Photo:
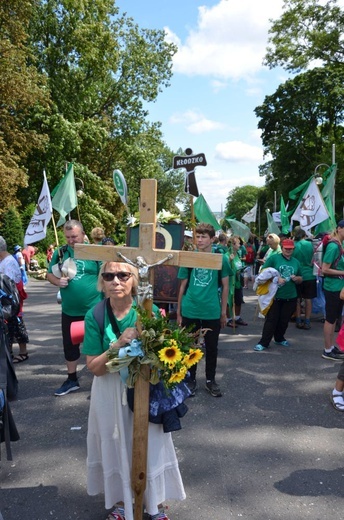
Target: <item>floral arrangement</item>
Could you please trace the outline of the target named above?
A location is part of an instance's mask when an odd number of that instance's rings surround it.
[[[114,348],[111,343],[108,353],[109,360],[106,365],[109,372],[116,372],[120,371],[126,375],[126,381],[129,387],[133,387],[140,373],[141,365],[149,364],[151,368],[149,383],[156,384],[161,381],[167,389],[171,389],[184,380],[190,367],[199,362],[203,355],[199,345],[204,335],[208,329],[201,329],[195,333],[186,328],[181,328],[174,322],[170,322],[167,317],[148,317],[145,311],[138,310],[139,322],[142,327],[139,340],[134,340],[131,345],[122,349]]]
[[[170,211],[166,211],[164,209],[157,213],[156,218],[156,222],[158,225],[161,224],[167,224],[171,222],[179,223],[182,221],[180,217],[180,215],[174,214],[173,215]],[[127,225],[131,227],[138,225],[140,221],[139,217],[139,213],[138,212],[133,215],[129,215],[127,218]]]

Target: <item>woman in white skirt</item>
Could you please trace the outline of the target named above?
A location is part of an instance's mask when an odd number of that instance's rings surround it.
[[[105,367],[108,360],[107,352],[110,342],[117,339],[115,347],[120,348],[128,344],[139,335],[135,327],[137,316],[133,301],[138,283],[138,274],[136,268],[126,263],[108,262],[102,265],[99,276],[98,287],[109,298],[104,308],[104,323],[100,325],[91,309],[85,317],[85,333],[83,352],[87,357],[87,367],[95,375],[92,386],[87,439],[87,490],[89,495],[105,494],[105,509],[113,509],[106,520],[133,520],[133,492],[131,488],[132,440],[133,426],[133,414],[128,406],[126,398],[126,387],[118,373],[109,373]],[[163,432],[163,425],[149,423],[147,467],[147,482],[144,498],[145,508],[151,520],[169,520],[164,510],[163,504],[165,500],[172,499],[181,500],[185,498],[185,493],[171,435]]]

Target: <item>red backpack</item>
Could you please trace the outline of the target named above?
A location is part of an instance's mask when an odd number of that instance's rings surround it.
[[[248,264],[253,264],[255,260],[255,252],[252,246],[248,245],[246,246],[246,250],[245,263]]]

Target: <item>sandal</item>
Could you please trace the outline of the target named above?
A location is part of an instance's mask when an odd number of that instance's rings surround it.
[[[124,507],[122,506],[116,506],[115,504],[115,507],[113,511],[108,515],[106,520],[125,520],[124,511]]]
[[[337,411],[344,412],[344,398],[343,394],[332,395],[334,394],[332,393],[330,397],[331,402],[333,406]]]
[[[24,353],[26,354],[18,354],[18,355],[13,357],[13,363],[16,364],[26,361],[29,357],[28,353]]]

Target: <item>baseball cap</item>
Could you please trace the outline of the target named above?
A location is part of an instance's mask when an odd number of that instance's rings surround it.
[[[337,225],[337,227],[344,228],[344,220],[340,220]]]
[[[291,239],[284,239],[282,242],[282,247],[287,248],[295,248],[295,245],[293,240]]]
[[[21,246],[17,245],[15,246],[14,247],[14,251],[15,253],[21,250],[23,248]]]
[[[184,230],[184,236],[192,238],[193,236],[193,232],[191,231],[186,230],[185,232]]]

